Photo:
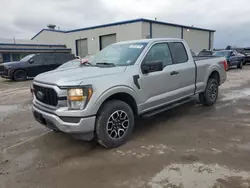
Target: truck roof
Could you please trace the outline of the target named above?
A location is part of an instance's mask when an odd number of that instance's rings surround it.
[[[147,39],[133,40],[118,42],[114,44],[125,44],[129,43],[127,44],[132,43],[147,43],[159,41],[184,41],[183,39],[175,38],[154,38],[150,39]]]

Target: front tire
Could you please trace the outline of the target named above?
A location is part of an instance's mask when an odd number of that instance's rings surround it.
[[[23,70],[16,70],[13,75],[14,80],[17,81],[23,81],[27,80],[27,73]]]
[[[242,69],[243,67],[243,65],[244,63],[242,59],[239,64],[238,63],[237,68]]]
[[[219,90],[219,86],[218,81],[214,78],[210,78],[208,81],[206,88],[204,92],[199,94],[199,98],[201,103],[205,106],[211,106],[217,101]]]
[[[134,115],[132,110],[130,106],[126,103],[122,101],[116,100],[111,100],[104,104],[104,105],[100,110],[97,115],[97,118],[95,128],[95,137],[98,142],[98,143],[107,148],[114,148],[119,146],[125,144],[128,139],[131,135],[133,130],[134,124]]]

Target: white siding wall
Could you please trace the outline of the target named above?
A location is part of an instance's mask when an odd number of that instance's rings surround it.
[[[141,22],[141,29],[142,27],[141,34],[141,38],[144,39],[151,37],[150,36],[150,23],[146,22]]]
[[[67,33],[66,34],[62,33],[54,32],[44,31],[37,36],[34,40],[38,41],[42,41],[50,43],[55,43],[65,44],[67,47],[72,49],[72,53],[76,54],[76,51],[75,40],[80,39],[88,39],[88,50],[89,54],[93,54],[99,51],[99,36],[104,35],[112,34],[116,34],[116,42],[131,40],[141,39],[141,35],[142,31],[141,22],[136,22],[138,23],[133,23],[120,25],[101,28],[86,30]],[[92,40],[93,37],[96,40]]]
[[[211,32],[211,49],[214,49],[214,32]]]
[[[66,38],[65,39],[66,46],[72,49],[72,53],[75,53],[75,40],[83,38],[87,38],[88,40],[88,48],[89,54],[93,54],[99,51],[100,44],[99,41],[99,36],[112,34],[116,34],[116,42],[139,39],[141,38],[141,23],[137,22],[139,23],[135,23],[120,25],[107,27],[94,29],[81,31],[68,33]],[[93,41],[92,38],[96,38]]]
[[[189,32],[188,30],[184,28],[183,32],[183,36],[184,40],[188,43],[189,47],[195,52],[199,52],[204,49],[208,49],[209,47],[209,31],[204,31],[189,29]]]
[[[181,38],[181,27],[170,26],[166,25],[158,24],[152,24],[152,37],[155,38],[165,38],[163,37],[170,38]]]
[[[120,25],[107,27],[88,30],[79,31],[67,33],[52,32],[48,31],[44,31],[37,36],[34,40],[39,42],[43,42],[51,44],[63,44],[67,45],[67,48],[71,48],[74,55],[76,52],[75,40],[80,39],[88,39],[88,51],[91,55],[99,51],[99,36],[104,35],[112,34],[116,34],[116,42],[128,40],[144,39],[150,36],[150,23],[144,22],[137,22],[135,23],[126,24]],[[193,51],[198,52],[204,49],[208,49],[209,45],[209,31],[192,30],[191,28],[188,32],[184,27],[183,32],[183,36]],[[155,38],[165,37],[176,38],[181,38],[181,27],[170,26],[166,25],[158,24],[152,24],[152,37]],[[211,32],[211,48],[213,48],[214,40],[214,34],[215,33]],[[93,37],[96,40],[92,40]]]
[[[49,31],[44,30],[43,32],[42,32],[32,40],[35,41],[36,41],[40,43],[43,42],[41,43],[54,44],[65,44],[64,39],[66,36],[66,34],[65,33]]]

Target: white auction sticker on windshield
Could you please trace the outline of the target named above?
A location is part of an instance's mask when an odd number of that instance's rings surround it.
[[[143,45],[137,45],[133,44],[128,47],[130,48],[135,48],[139,49],[143,48]]]

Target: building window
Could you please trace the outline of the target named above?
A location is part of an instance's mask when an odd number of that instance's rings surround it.
[[[11,57],[10,54],[2,54],[3,60],[3,62],[10,62],[11,61]]]
[[[12,60],[15,61],[19,61],[20,59],[20,54],[12,54]]]
[[[76,55],[82,57],[86,57],[84,56],[88,55],[88,43],[87,39],[79,39],[77,40],[76,41]]]
[[[101,50],[107,46],[112,45],[110,44],[116,43],[116,34],[110,34],[108,35],[104,35],[99,37],[100,45],[100,50]]]

